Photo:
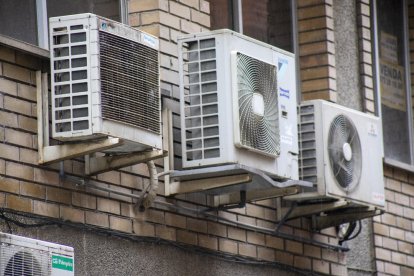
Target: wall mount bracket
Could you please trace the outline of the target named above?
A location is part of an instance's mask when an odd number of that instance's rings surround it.
[[[106,155],[97,157],[94,153],[103,151],[123,145],[126,142],[122,139],[114,137],[108,137],[97,139],[57,145],[49,145],[49,128],[48,83],[47,74],[37,70],[36,74],[37,96],[37,116],[38,142],[39,164],[46,165],[78,157],[85,156],[85,175],[89,176],[124,167],[153,160],[167,156],[169,152],[162,150],[154,149],[146,151],[134,152],[118,155]]]

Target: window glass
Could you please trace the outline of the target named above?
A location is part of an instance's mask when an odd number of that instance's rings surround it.
[[[406,84],[407,71],[406,56],[406,42],[404,20],[404,8],[402,0],[377,0],[377,33],[378,43],[380,95],[381,101],[381,111],[383,125],[384,147],[385,157],[394,160],[406,163],[411,165],[410,125],[411,121],[409,117],[410,112],[407,94],[411,94]]]
[[[37,38],[36,15],[36,0],[27,0],[23,1],[9,0],[0,0],[0,34],[8,36],[33,44],[37,45]]]
[[[67,15],[73,14],[90,12],[117,21],[121,21],[119,10],[119,0],[47,0],[47,11],[48,17]]]
[[[241,12],[243,33],[246,35],[288,51],[293,52],[293,42],[291,4],[292,1],[282,0],[242,0]],[[238,17],[237,0],[210,0],[211,22],[212,29],[217,29],[226,28],[235,30],[236,20]]]

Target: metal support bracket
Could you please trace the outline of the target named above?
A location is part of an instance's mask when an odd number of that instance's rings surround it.
[[[335,209],[343,208],[349,206],[349,202],[348,202],[344,200],[340,200],[338,201],[330,202],[301,205],[298,204],[293,210],[289,211],[291,209],[289,208],[282,208],[282,212],[281,213],[282,217],[278,219],[281,220],[283,219],[281,218],[285,218],[285,220],[288,220],[300,217],[310,216],[316,214],[323,213],[321,212],[331,211]]]

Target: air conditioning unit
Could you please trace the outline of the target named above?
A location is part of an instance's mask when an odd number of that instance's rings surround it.
[[[159,83],[159,42],[157,38],[151,35],[114,21],[88,13],[50,18],[49,26],[50,31],[51,73],[52,137],[62,141],[75,141],[98,138],[109,136],[125,139],[126,145],[116,151],[138,151],[150,148],[162,149],[161,122],[161,109]]]
[[[192,168],[236,163],[260,170],[275,178],[284,179],[298,179],[297,113],[296,92],[295,59],[293,54],[229,30],[218,30],[210,32],[188,35],[178,39],[181,104],[181,129],[183,168]]]
[[[319,201],[341,199],[345,199],[353,204],[365,206],[384,207],[383,150],[382,127],[379,117],[374,116],[321,100],[303,102],[299,108],[299,145],[300,150],[299,167],[300,179],[316,184],[314,191],[307,191],[287,198],[302,201]]]
[[[74,252],[72,247],[65,246],[48,242],[33,239],[4,233],[0,233],[0,275],[26,275],[49,276],[74,276]]]

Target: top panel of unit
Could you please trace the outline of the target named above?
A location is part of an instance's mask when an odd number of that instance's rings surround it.
[[[77,22],[75,21],[85,20],[89,20],[90,24],[90,30],[98,30],[103,31],[117,35],[146,45],[159,51],[159,39],[152,35],[129,26],[97,15],[89,13],[84,13],[82,14],[78,14],[55,17],[48,18],[51,26],[61,23],[67,22],[71,21],[70,26]]]
[[[231,30],[229,29],[219,29],[219,30],[197,33],[193,34],[189,34],[181,36],[178,37],[178,40],[184,42],[194,40],[195,38],[199,39],[212,37],[223,36],[231,37],[232,36],[254,43],[281,53],[288,56],[294,57],[295,55],[292,53],[279,48],[273,46],[264,42],[260,41],[250,37]]]
[[[30,248],[37,249],[45,250],[52,249],[58,250],[65,254],[73,255],[74,249],[71,247],[67,246],[39,240],[20,236],[4,233],[0,233],[0,243],[10,244],[17,245]]]

